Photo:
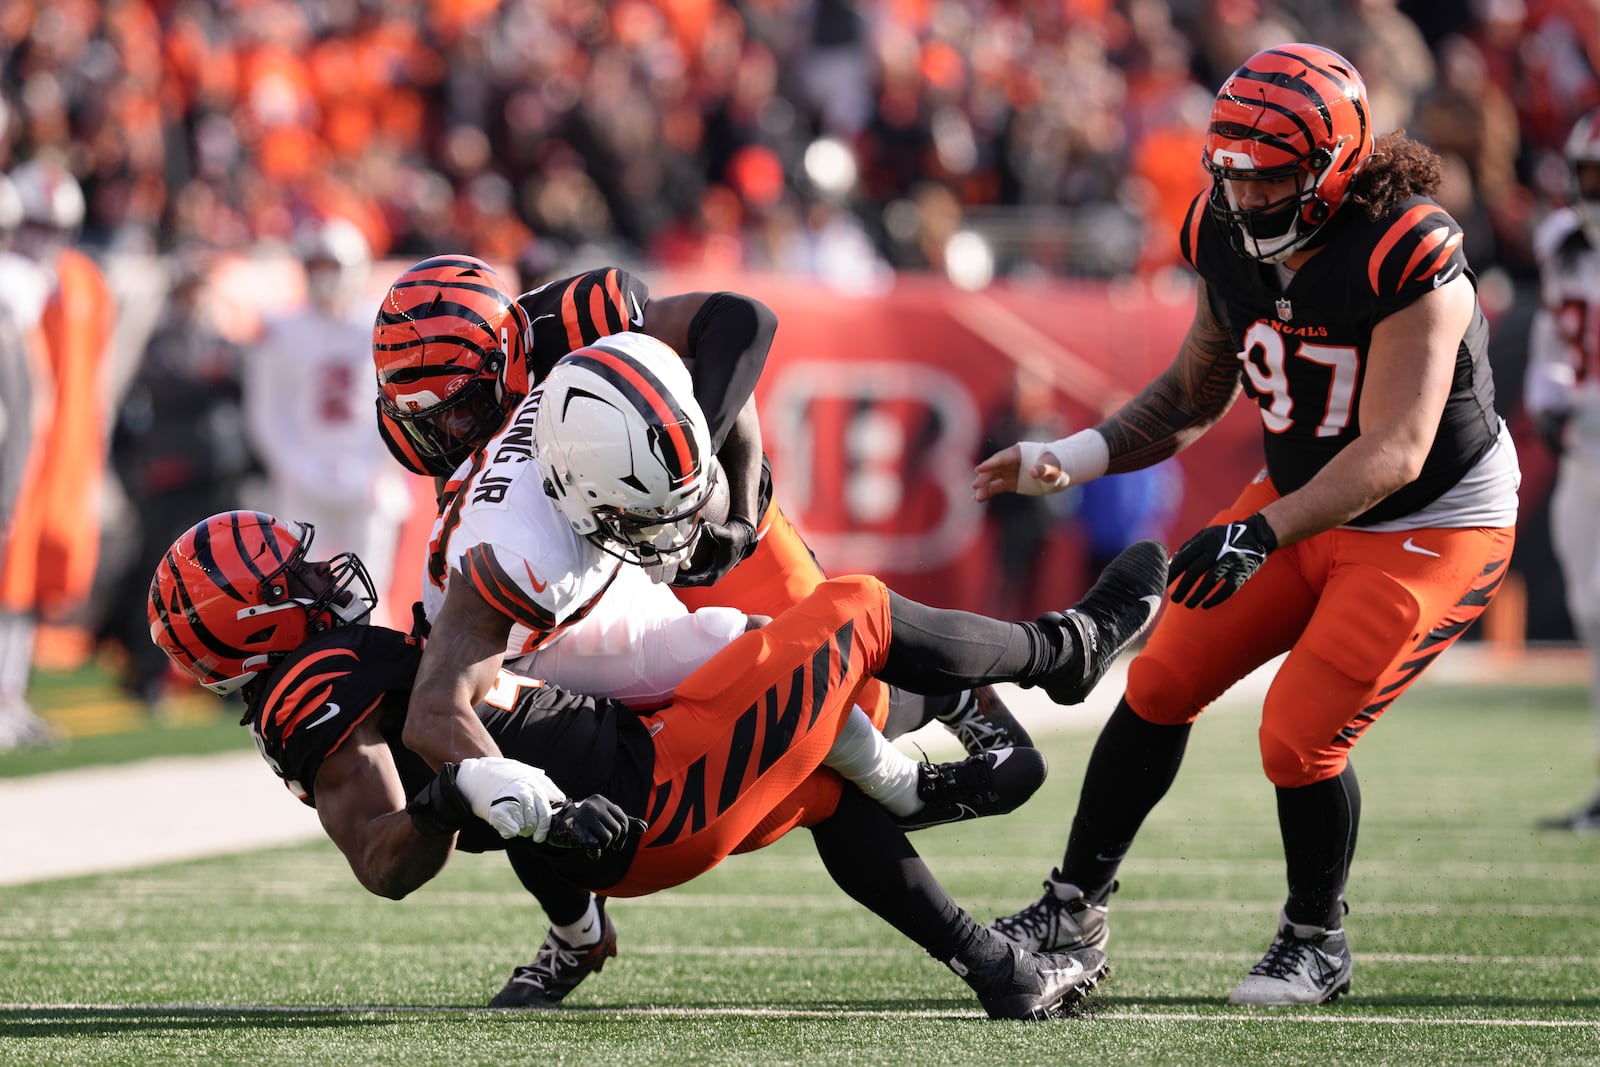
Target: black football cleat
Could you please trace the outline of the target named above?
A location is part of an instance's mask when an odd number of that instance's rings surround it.
[[[552,930],[548,931],[545,941],[530,964],[517,967],[507,985],[488,1003],[490,1008],[517,1008],[548,1009],[557,1007],[570,992],[592,973],[601,972],[606,959],[617,955],[617,931],[604,909],[605,899],[600,897],[596,901],[602,927],[600,939],[592,946],[578,947],[571,946]]]
[[[939,722],[959,740],[970,755],[977,755],[1000,748],[1033,747],[1031,739],[991,684],[967,690],[950,712],[937,716]]]
[[[1083,702],[1100,681],[1118,655],[1151,625],[1163,602],[1167,579],[1168,556],[1161,542],[1146,540],[1132,545],[1108,563],[1092,587],[1078,603],[1064,613],[1049,612],[1038,620],[1041,625],[1054,625],[1066,630],[1069,652],[1065,662],[1036,683],[1059,705],[1074,705]]]
[[[1105,954],[1093,948],[1055,953],[1030,953],[1011,945],[1009,973],[989,983],[979,993],[979,1001],[991,1019],[1041,1021],[1062,1018],[1073,1013],[1106,973],[1108,964]]]
[[[988,751],[959,762],[940,764],[925,762],[920,765],[917,792],[924,806],[910,815],[896,817],[895,821],[902,829],[912,830],[1010,812],[1030,798],[1043,782],[1047,772],[1047,762],[1043,754],[1032,748],[1007,748]]]

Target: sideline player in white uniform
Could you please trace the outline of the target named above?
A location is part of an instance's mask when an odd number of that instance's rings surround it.
[[[1541,273],[1541,300],[1530,338],[1524,403],[1542,434],[1559,456],[1559,471],[1551,502],[1552,542],[1563,572],[1568,610],[1578,635],[1589,650],[1597,767],[1600,773],[1600,631],[1600,542],[1594,533],[1600,520],[1600,112],[1598,108],[1577,120],[1564,149],[1573,174],[1576,204],[1550,214],[1537,232],[1535,242]],[[1600,790],[1599,786],[1590,800],[1578,810],[1541,821],[1546,828],[1589,832],[1600,831]]]
[[[265,321],[262,338],[245,365],[245,400],[250,439],[268,472],[273,511],[314,523],[322,546],[333,553],[354,552],[362,558],[379,590],[389,589],[401,526],[410,509],[410,492],[405,475],[394,468],[382,443],[371,435],[370,414],[376,393],[370,362],[371,307],[360,300],[369,269],[369,248],[359,230],[344,218],[308,224],[296,237],[295,250],[305,267],[308,300],[302,307]],[[385,616],[376,621],[386,624],[398,622]]]

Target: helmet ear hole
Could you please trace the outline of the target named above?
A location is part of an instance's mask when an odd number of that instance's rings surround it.
[[[1330,211],[1326,203],[1320,200],[1314,200],[1309,206],[1307,213],[1308,219],[1312,224],[1319,225],[1328,219]]]

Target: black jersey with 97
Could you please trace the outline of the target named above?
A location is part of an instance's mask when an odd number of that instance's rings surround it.
[[[1372,331],[1381,320],[1467,271],[1459,225],[1438,205],[1426,197],[1412,196],[1383,218],[1373,222],[1348,205],[1327,229],[1324,245],[1282,287],[1274,267],[1234,252],[1202,193],[1191,205],[1181,236],[1182,253],[1208,285],[1213,308],[1230,330],[1242,363],[1244,389],[1260,406],[1268,471],[1278,492],[1288,494],[1308,482],[1330,459],[1360,435],[1359,410]],[[1458,349],[1450,393],[1431,449],[1419,477],[1350,522],[1358,526],[1396,519],[1421,509],[1457,483],[1490,449],[1499,431],[1487,352],[1488,326],[1478,308]]]

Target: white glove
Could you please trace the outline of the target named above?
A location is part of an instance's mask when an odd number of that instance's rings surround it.
[[[529,837],[536,843],[544,842],[550,828],[553,807],[568,800],[562,790],[539,768],[506,757],[480,757],[460,761],[456,777],[456,786],[475,814],[486,821],[504,838]]]

